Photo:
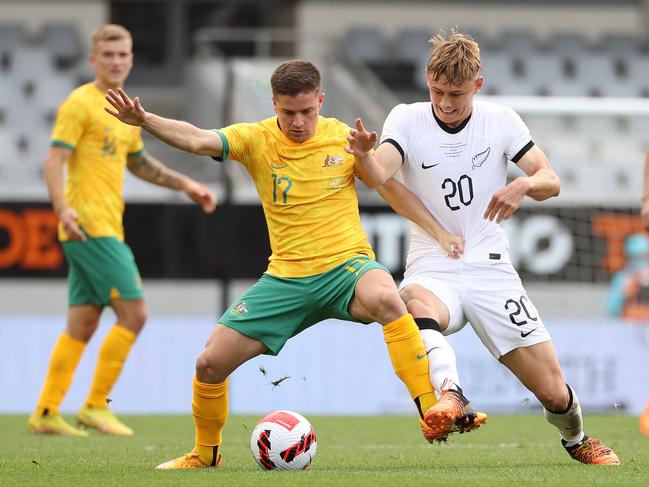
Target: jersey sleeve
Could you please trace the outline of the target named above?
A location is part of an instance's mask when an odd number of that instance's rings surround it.
[[[131,144],[128,151],[128,156],[138,156],[143,152],[144,146],[143,140],[141,134],[141,127],[134,127],[132,143]]]
[[[252,169],[255,156],[263,145],[264,138],[261,131],[256,123],[238,123],[226,127],[216,131],[216,134],[221,138],[223,145],[223,152],[222,157],[217,159],[223,161],[230,159],[241,162],[249,171]]]
[[[70,150],[75,149],[85,130],[89,117],[84,103],[74,98],[67,98],[60,106],[56,118],[51,138],[51,145],[64,147]]]
[[[405,154],[408,153],[408,145],[407,132],[404,127],[407,115],[407,107],[405,104],[401,104],[394,107],[388,115],[384,123],[380,141],[381,144],[386,143],[392,144],[400,153],[403,159],[405,159]]]
[[[529,129],[519,115],[512,108],[505,107],[503,130],[505,137],[504,144],[506,157],[513,162],[517,163],[534,144],[531,137]]]

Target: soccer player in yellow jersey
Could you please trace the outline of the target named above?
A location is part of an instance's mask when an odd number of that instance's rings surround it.
[[[145,322],[147,313],[138,270],[133,255],[124,240],[122,221],[124,205],[122,190],[125,167],[140,178],[158,185],[183,191],[209,213],[216,208],[215,194],[207,187],[166,167],[144,151],[140,128],[124,124],[105,112],[105,92],[122,86],[132,67],[133,59],[131,34],[119,25],[107,24],[93,34],[90,61],[97,75],[94,81],[76,88],[59,108],[45,167],[45,176],[53,207],[60,221],[59,235],[69,268],[69,305],[67,325],[53,349],[44,385],[36,409],[28,421],[28,428],[35,433],[61,434],[87,436],[87,431],[72,426],[60,416],[59,407],[69,387],[84,349],[97,328],[103,308],[108,305],[113,308],[118,320],[102,344],[94,377],[87,399],[77,414],[77,422],[106,434],[131,435],[133,431],[117,419],[107,406],[109,394],[118,377],[132,345]],[[64,168],[67,164],[68,175],[64,186]]]
[[[276,116],[259,122],[235,124],[217,131],[200,129],[188,123],[164,118],[144,110],[138,98],[131,100],[123,90],[109,91],[106,98],[114,107],[107,110],[122,121],[142,128],[176,148],[222,160],[231,159],[239,161],[246,167],[256,186],[266,217],[272,253],[268,269],[254,286],[232,304],[219,320],[196,362],[192,408],[196,429],[195,446],[190,453],[160,465],[159,469],[218,467],[221,463],[221,432],[228,415],[227,378],[239,365],[262,353],[277,354],[289,338],[318,322],[328,318],[380,323],[395,371],[405,384],[418,407],[421,417],[436,402],[428,373],[428,360],[416,323],[405,308],[390,274],[377,262],[361,225],[353,177],[363,171],[355,166],[354,157],[345,150],[350,127],[335,119],[318,116],[324,100],[319,71],[308,61],[287,61],[276,69],[270,79]]]
[[[641,215],[642,223],[646,231],[649,230],[649,150],[645,155],[644,172],[643,199],[642,197]],[[640,421],[639,425],[641,433],[649,436],[649,401],[647,401],[645,408],[640,417]]]

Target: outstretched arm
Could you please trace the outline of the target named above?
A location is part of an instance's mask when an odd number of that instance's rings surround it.
[[[518,177],[494,194],[484,214],[485,218],[498,223],[510,217],[519,207],[525,196],[529,196],[535,200],[541,201],[560,194],[560,181],[542,150],[536,144],[518,161],[518,166],[525,172],[527,176]]]
[[[185,151],[201,155],[221,157],[223,152],[223,147],[221,139],[214,131],[201,129],[187,122],[165,118],[144,110],[138,97],[132,99],[119,87],[116,91],[108,90],[105,97],[114,109],[105,106],[106,111],[123,122],[131,125],[140,126],[149,133],[172,146]]]
[[[153,157],[144,151],[139,156],[129,156],[127,166],[130,172],[142,179],[160,186],[183,191],[194,201],[200,205],[205,213],[212,213],[216,206],[216,197],[213,191],[208,187],[195,181],[189,177],[169,168]]]
[[[417,196],[397,180],[391,178],[384,185],[374,188],[381,196],[396,212],[420,226],[432,236],[447,253],[450,258],[457,258],[464,252],[464,238],[450,233],[445,230],[417,197]]]
[[[401,155],[394,149],[396,156],[392,153],[381,149],[386,145],[380,145],[375,154],[372,150],[378,138],[376,131],[368,132],[363,125],[362,121],[359,117],[355,123],[356,128],[351,130],[347,138],[349,145],[344,149],[349,153],[355,155],[355,172],[359,177],[368,187],[373,188],[380,186],[393,176],[399,168],[402,162]]]

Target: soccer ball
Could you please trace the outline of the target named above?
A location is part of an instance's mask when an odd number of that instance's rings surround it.
[[[251,439],[251,448],[253,456],[258,464],[264,469],[271,470],[277,469],[286,470],[302,470],[308,468],[316,452],[317,446],[316,435],[309,421],[300,414],[286,410],[279,410],[268,414],[259,421],[254,429]]]

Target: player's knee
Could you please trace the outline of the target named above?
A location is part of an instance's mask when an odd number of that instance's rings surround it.
[[[565,386],[560,387],[544,388],[536,392],[537,397],[544,407],[550,411],[563,411],[568,407],[569,397]]]
[[[148,318],[148,313],[146,308],[139,308],[126,316],[122,318],[124,322],[122,324],[123,326],[132,331],[136,334],[138,334],[144,326]]]
[[[135,325],[140,329],[144,326],[148,318],[148,311],[145,309],[141,309],[143,310],[138,310],[138,311],[135,316]]]
[[[82,342],[87,343],[91,339],[98,327],[99,323],[97,320],[76,320],[73,322],[69,322],[66,328],[66,333],[73,338]]]
[[[377,292],[372,311],[376,321],[386,324],[397,319],[402,316],[407,312],[406,307],[396,290],[392,289],[386,287]]]
[[[416,317],[427,317],[432,315],[428,306],[426,306],[424,302],[418,299],[411,299],[406,303],[407,309],[409,313]]]
[[[198,380],[202,382],[219,383],[224,382],[228,375],[227,371],[220,365],[218,359],[203,351],[196,360],[196,376]]]

